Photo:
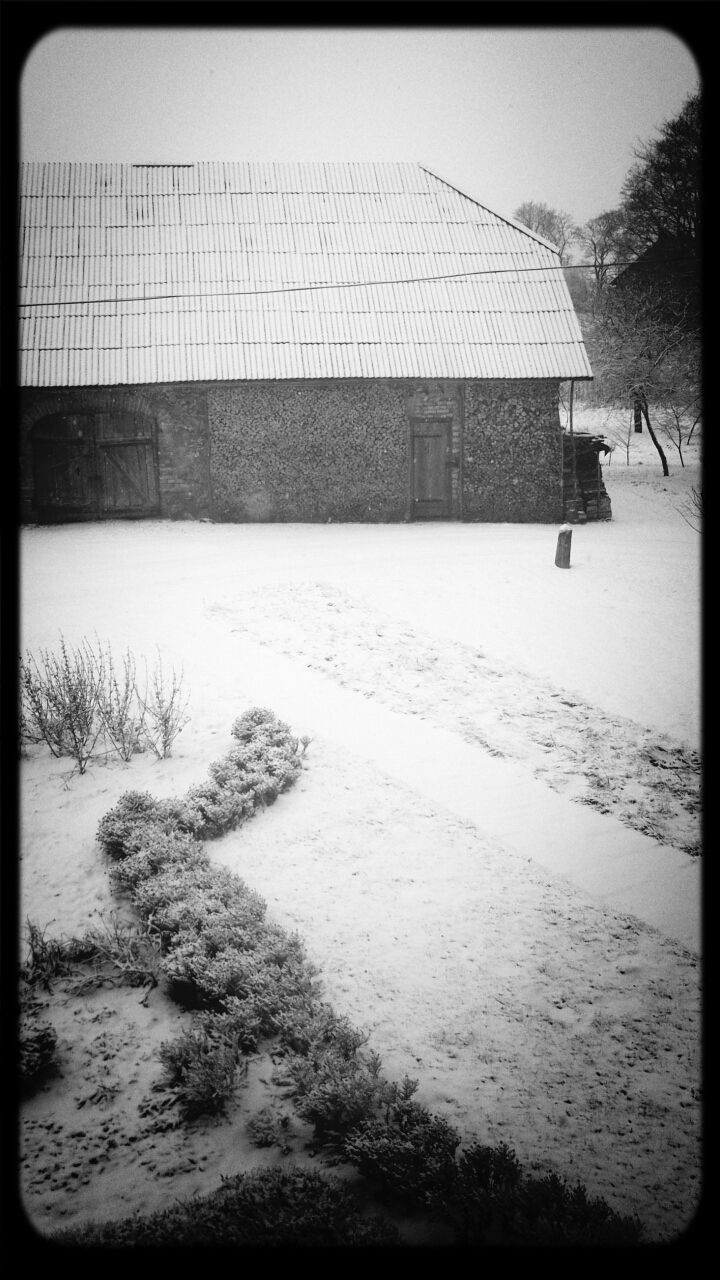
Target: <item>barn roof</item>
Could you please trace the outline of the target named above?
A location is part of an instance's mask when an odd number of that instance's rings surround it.
[[[311,378],[561,378],[593,376],[556,250],[536,235],[465,196],[420,165],[404,163],[206,163],[151,165],[31,162],[20,165],[20,380],[26,386],[110,385],[184,381]]]

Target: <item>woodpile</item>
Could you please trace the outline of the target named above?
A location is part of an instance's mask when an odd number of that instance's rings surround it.
[[[582,523],[601,520],[612,519],[611,502],[603,482],[600,455],[610,451],[603,437],[574,432],[563,435],[563,518],[570,523]]]

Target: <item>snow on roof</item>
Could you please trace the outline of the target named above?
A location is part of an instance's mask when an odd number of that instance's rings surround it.
[[[314,378],[588,378],[592,374],[557,252],[533,233],[483,207],[419,165],[406,163],[208,163],[149,165],[32,162],[20,165],[20,349],[21,386],[109,385],[185,381]]]

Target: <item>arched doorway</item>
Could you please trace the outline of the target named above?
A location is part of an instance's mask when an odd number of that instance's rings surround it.
[[[154,421],[140,413],[120,411],[104,412],[81,410],[74,413],[57,413],[41,418],[32,429],[34,485],[34,503],[42,522],[153,516],[159,514],[159,495]]]

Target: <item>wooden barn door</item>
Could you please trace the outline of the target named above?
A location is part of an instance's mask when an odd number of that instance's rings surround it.
[[[59,414],[40,420],[33,432],[35,503],[43,522],[91,519],[150,516],[159,513],[156,449],[152,424],[141,415],[130,413],[85,413]]]
[[[54,512],[60,520],[68,510],[76,513],[76,518],[92,518],[95,513],[96,500],[94,476],[95,468],[95,456],[93,432],[86,415],[54,415],[39,422],[33,432],[33,446],[35,501],[43,519],[51,519]]]
[[[95,415],[98,471],[99,478],[98,497],[100,517],[111,518],[125,515],[142,516],[158,513],[158,491],[155,449],[151,425],[138,414],[108,414]]]
[[[416,421],[411,424],[411,485],[413,517],[417,519],[446,519],[450,513],[450,461],[451,423],[441,420],[424,422]]]

